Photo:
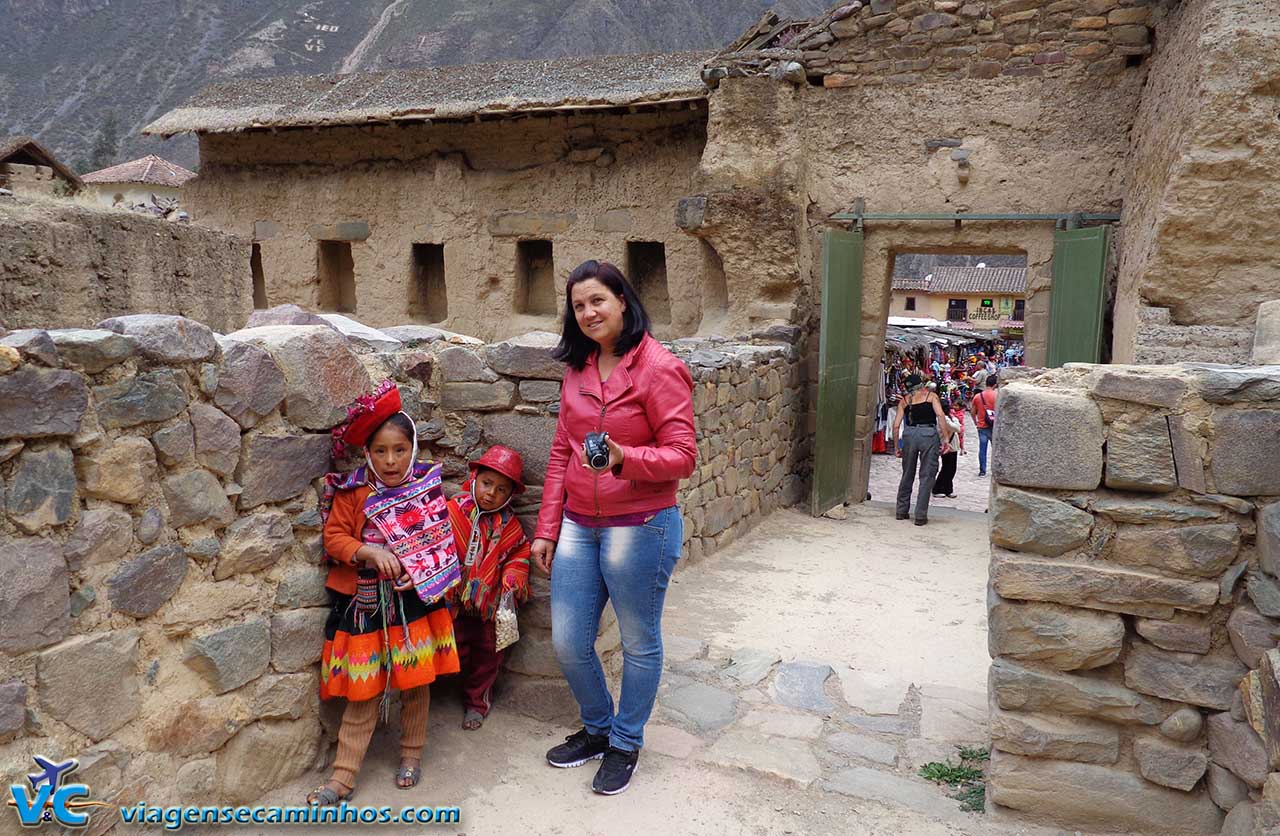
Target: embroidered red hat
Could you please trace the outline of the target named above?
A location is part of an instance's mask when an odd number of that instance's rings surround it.
[[[480,458],[469,463],[468,466],[474,478],[475,471],[481,467],[495,471],[512,480],[514,484],[514,494],[521,494],[526,490],[522,480],[523,462],[519,453],[513,449],[502,445],[493,445]]]
[[[348,406],[348,421],[333,428],[335,458],[345,453],[344,445],[356,448],[364,448],[376,430],[389,418],[402,410],[402,400],[398,389],[392,380],[384,380],[371,394],[358,397],[352,405]]]

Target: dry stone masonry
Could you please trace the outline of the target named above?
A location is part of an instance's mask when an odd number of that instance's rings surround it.
[[[31,751],[79,756],[83,764],[110,763],[95,776],[95,797],[127,802],[142,789],[151,802],[246,802],[310,769],[335,735],[340,712],[319,703],[317,669],[328,602],[318,506],[320,479],[331,468],[329,427],[344,416],[344,404],[382,378],[396,379],[429,457],[442,463],[450,492],[466,477],[466,462],[496,442],[523,452],[529,489],[515,509],[528,528],[537,514],[558,407],[561,366],[549,357],[557,336],[538,332],[492,344],[421,325],[373,331],[350,319],[285,308],[256,313],[247,328],[223,335],[180,315],[117,316],[89,329],[0,332],[0,568],[7,580],[0,593],[0,780],[26,773]],[[777,328],[735,340],[679,340],[671,346],[693,371],[700,457],[698,470],[683,487],[687,557],[696,558],[733,541],[770,510],[796,501],[805,489],[809,452],[802,436],[804,394],[799,359],[800,329]],[[560,716],[571,702],[550,646],[549,589],[540,577],[522,617],[522,639],[509,656],[508,705],[536,716]],[[598,645],[616,673],[620,638],[610,610]]]
[[[1165,366],[1142,367],[1070,365],[1003,385],[994,445],[989,620],[992,757],[988,792],[993,803],[1085,830],[1134,830],[1151,833],[1260,835],[1280,825],[1280,585],[1277,562],[1280,553],[1280,367]]]

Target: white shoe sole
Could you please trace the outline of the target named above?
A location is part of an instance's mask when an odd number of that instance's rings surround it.
[[[602,795],[611,796],[619,794],[625,791],[629,786],[638,768],[638,763],[637,766],[633,768],[631,775],[627,783],[618,789],[610,791],[595,790],[593,786],[593,792]]]
[[[574,762],[559,763],[552,761],[548,758],[547,763],[552,767],[565,769],[570,768],[574,768],[585,764],[593,760],[597,760],[603,758],[603,752]]]

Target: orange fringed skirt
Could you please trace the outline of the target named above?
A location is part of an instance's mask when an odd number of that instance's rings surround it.
[[[351,597],[330,590],[332,608],[326,624],[321,669],[321,699],[343,697],[351,701],[363,701],[383,696],[389,675],[391,688],[406,690],[431,683],[439,676],[459,672],[459,663],[451,616],[443,601],[426,606],[411,589],[401,593],[394,593],[400,600],[395,614],[384,625],[381,611],[360,619],[356,617]]]

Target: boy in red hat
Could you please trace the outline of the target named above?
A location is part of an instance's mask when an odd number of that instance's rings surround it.
[[[530,557],[530,545],[520,524],[510,508],[511,499],[525,490],[522,480],[523,461],[517,451],[496,444],[469,465],[471,475],[461,491],[448,501],[448,512],[461,563],[461,582],[448,594],[460,664],[464,697],[463,729],[478,730],[491,709],[491,692],[505,652],[496,648],[495,616],[501,599],[509,593],[517,604],[527,599]]]

